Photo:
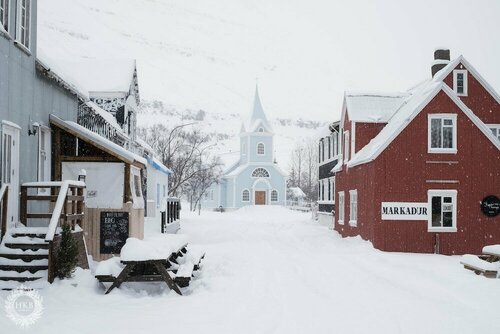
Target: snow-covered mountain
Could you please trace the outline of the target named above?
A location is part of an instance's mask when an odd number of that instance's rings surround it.
[[[142,110],[138,118],[138,126],[143,127],[149,127],[158,123],[163,124],[170,129],[177,125],[190,123],[194,123],[192,127],[198,127],[211,136],[213,142],[218,144],[213,148],[227,166],[239,158],[239,134],[242,119],[239,114],[235,113],[228,114],[212,112],[207,112],[202,109],[195,110],[182,108],[178,109],[161,101],[147,101],[142,104]],[[321,127],[326,126],[326,122],[314,121],[303,119],[279,118],[271,118],[270,121],[275,133],[275,157],[278,163],[284,170],[288,170],[289,161],[291,152],[296,142],[315,137]],[[246,109],[250,111],[250,106]]]

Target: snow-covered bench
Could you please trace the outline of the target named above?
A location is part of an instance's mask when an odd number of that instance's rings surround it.
[[[113,283],[106,293],[107,294],[116,287],[118,287],[124,282],[164,282],[173,290],[182,295],[179,287],[187,287],[192,277],[196,265],[199,269],[200,262],[204,255],[202,251],[197,263],[193,263],[192,259],[196,259],[200,253],[192,254],[188,251],[187,240],[183,235],[162,235],[144,240],[129,238],[123,248],[119,257],[115,257],[105,261],[101,261],[96,269],[95,276],[101,283]]]
[[[464,268],[474,271],[478,275],[482,274],[486,277],[492,278],[496,278],[500,269],[500,245],[491,245],[483,247],[483,255],[481,256],[469,255],[469,254],[462,256],[461,262],[464,266]]]

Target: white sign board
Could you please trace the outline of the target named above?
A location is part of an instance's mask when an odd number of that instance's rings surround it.
[[[78,174],[81,169],[85,169],[86,173],[86,192],[85,203],[86,207],[91,208],[121,209],[123,206],[124,180],[124,163],[90,162],[62,162],[62,180],[78,180]]]
[[[381,202],[381,214],[382,220],[428,220],[428,203],[406,202]]]

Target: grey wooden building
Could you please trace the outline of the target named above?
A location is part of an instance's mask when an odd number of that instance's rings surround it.
[[[63,119],[76,121],[79,99],[84,99],[85,95],[51,71],[49,66],[37,58],[37,1],[25,0],[0,0],[0,95],[1,167],[0,180],[2,184],[8,184],[9,199],[8,222],[17,222],[19,213],[19,186],[25,181],[51,181],[51,132],[49,126],[49,114],[53,114]]]

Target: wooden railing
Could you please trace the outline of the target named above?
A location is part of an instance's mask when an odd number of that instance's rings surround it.
[[[21,223],[27,224],[28,219],[50,219],[47,232],[44,240],[49,243],[48,269],[48,280],[52,283],[54,279],[54,264],[55,260],[54,253],[54,238],[57,232],[58,227],[62,224],[70,224],[74,231],[76,224],[83,228],[84,214],[84,195],[85,183],[77,181],[68,181],[58,182],[35,182],[23,184],[21,188]],[[51,208],[53,212],[45,213],[34,213],[28,212],[29,201],[44,202],[48,202],[49,212]],[[38,195],[39,189],[50,189],[50,195]]]
[[[5,183],[0,189],[0,243],[3,238],[6,232],[7,228],[7,222],[8,216],[7,218],[8,206],[8,187]]]
[[[165,210],[161,211],[161,233],[166,233],[166,229],[167,225],[171,224],[180,219],[180,215],[181,205],[179,198],[170,197],[166,199]]]

